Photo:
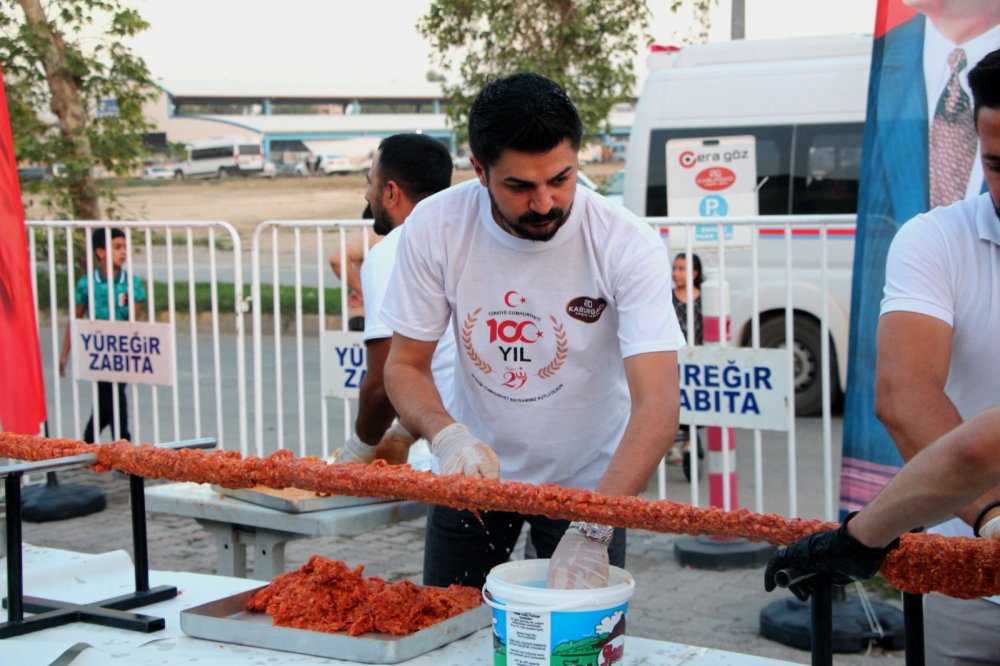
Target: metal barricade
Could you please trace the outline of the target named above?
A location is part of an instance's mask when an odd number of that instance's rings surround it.
[[[132,441],[157,443],[212,435],[222,448],[246,450],[246,382],[242,248],[238,233],[229,223],[214,221],[27,221],[29,247],[41,346],[43,361],[49,417],[48,436],[76,438],[83,434],[82,420],[89,405],[94,419],[95,441],[102,441],[98,413],[98,381],[91,381],[89,397],[79,389],[80,381],[70,381],[68,395],[60,374],[61,351],[72,321],[78,313],[94,322],[94,281],[111,270],[111,252],[106,252],[106,266],[96,266],[91,232],[103,228],[110,248],[112,228],[124,230],[126,242],[125,272],[139,279],[147,295],[141,322],[168,324],[173,348],[172,386],[127,384],[126,392]],[[120,409],[118,383],[112,383],[111,439],[118,439]],[[128,280],[128,321],[135,322],[135,282]],[[88,303],[77,303],[77,285],[87,294]],[[114,289],[108,289],[108,311],[121,304],[114,303]],[[223,327],[224,315],[232,317]],[[179,300],[188,301],[182,311]]]
[[[713,220],[702,218],[645,218],[668,242],[671,232],[680,236],[671,245],[671,257],[694,253],[702,256],[704,269],[717,271],[721,283],[729,286],[730,299],[723,298],[724,289],[713,290],[719,302],[702,306],[715,311],[723,322],[731,321],[732,337],[722,336],[720,344],[751,348],[785,347],[788,372],[799,410],[788,409],[783,428],[773,431],[739,430],[740,451],[746,450],[743,440],[752,439],[752,464],[743,461],[737,467],[743,476],[739,487],[752,491],[754,512],[776,511],[788,516],[820,517],[832,521],[838,514],[839,447],[833,447],[832,408],[845,383],[850,309],[851,272],[853,261],[854,215],[829,216],[767,216],[735,217]],[[796,411],[820,418],[822,501],[800,506],[799,484],[816,484],[816,469],[802,470],[798,462],[799,447],[813,442],[800,442],[796,429]],[[699,456],[690,455],[690,502],[696,505],[705,503],[705,494],[699,484]],[[787,503],[784,507],[765,506],[764,488],[777,484],[787,486]],[[718,457],[716,474],[735,474],[729,455]],[[660,497],[666,494],[663,463],[659,469]],[[774,453],[784,439],[784,461]],[[783,479],[774,473],[782,467]]]
[[[364,253],[376,237],[370,233],[371,220],[270,220],[260,224],[253,234],[251,288],[253,304],[254,454],[264,455],[287,447],[286,434],[297,439],[296,454],[327,457],[353,431],[352,398],[332,398],[325,394],[322,374],[321,347],[327,333],[348,330],[348,284],[334,275],[329,264],[329,250],[339,255],[342,270],[346,270],[349,232],[365,233]],[[307,290],[316,290],[316,323],[307,322],[303,309],[303,298]],[[282,308],[280,295],[283,283],[291,283],[294,299],[294,311],[288,312]],[[337,312],[327,310],[327,284],[339,286],[340,302]],[[272,291],[273,303],[269,313],[262,306],[262,292],[268,283]],[[294,337],[294,361],[287,367],[290,354],[284,350],[282,338]],[[360,332],[352,345],[352,353],[364,354]],[[289,369],[294,372],[293,389],[286,388],[286,374]],[[305,267],[303,252],[313,255],[315,265]],[[330,399],[341,402],[340,414],[330,410]],[[286,415],[289,411],[296,420],[286,433]],[[284,331],[289,320],[294,321],[294,332],[290,335]],[[273,318],[269,326],[265,326],[264,316]],[[273,339],[268,343],[264,337],[269,331]],[[344,436],[331,439],[339,429]],[[356,384],[360,381],[362,369],[357,373]],[[269,266],[262,258],[269,253]]]

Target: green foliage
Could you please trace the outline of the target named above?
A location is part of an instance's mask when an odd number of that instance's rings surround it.
[[[34,26],[26,19],[27,5],[37,5],[37,0],[0,0],[0,61],[10,111],[16,157],[19,164],[63,165],[60,175],[37,184],[42,203],[58,218],[79,217],[82,211],[97,210],[97,201],[104,199],[106,218],[115,220],[119,207],[110,182],[94,180],[95,171],[123,177],[141,166],[145,151],[142,136],[153,128],[143,115],[143,104],[157,94],[144,61],[130,51],[124,42],[149,26],[135,10],[122,7],[120,0],[50,0],[44,7],[46,26]],[[71,111],[52,89],[54,80],[60,77],[76,89],[83,112],[79,129],[68,133],[58,120]],[[54,66],[52,53],[59,40],[65,45],[65,69]],[[105,100],[117,101],[117,114],[97,114]]]
[[[457,80],[443,85],[443,91],[454,102],[446,108],[462,143],[467,135],[468,110],[475,95],[491,80],[521,71],[531,71],[549,77],[564,87],[577,106],[588,135],[606,131],[608,115],[615,104],[633,99],[635,80],[632,61],[639,47],[649,45],[650,12],[646,0],[432,0],[429,11],[418,23],[417,29],[431,44],[443,72],[457,74]]]

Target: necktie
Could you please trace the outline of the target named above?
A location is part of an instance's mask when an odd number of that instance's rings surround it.
[[[973,119],[972,106],[968,96],[960,85],[959,74],[967,65],[966,55],[962,49],[956,48],[948,55],[948,64],[951,70],[951,74],[937,104],[931,125],[929,146],[930,154],[930,208],[953,203],[964,198],[976,150],[977,140]]]

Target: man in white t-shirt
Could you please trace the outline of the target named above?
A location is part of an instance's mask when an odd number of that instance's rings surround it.
[[[523,73],[496,80],[480,91],[469,112],[469,138],[476,178],[421,201],[403,227],[395,272],[382,308],[383,319],[395,332],[385,374],[386,388],[402,419],[429,440],[443,472],[591,489],[610,496],[638,494],[670,446],[677,429],[679,406],[676,352],[684,343],[671,303],[670,263],[665,246],[648,225],[595,193],[575,187],[583,125],[572,102],[557,84],[539,75]],[[552,558],[548,583],[551,587],[599,587],[607,584],[609,562],[624,566],[625,532],[608,526],[493,511],[475,514],[433,506],[428,519],[424,566],[424,583],[482,585],[491,567],[506,561],[526,520],[537,555]],[[435,345],[450,324],[454,326],[458,352],[453,409],[445,409],[429,368]]]
[[[901,227],[890,246],[877,340],[876,413],[906,461],[973,415],[1000,403],[1000,356],[995,348],[1000,336],[1000,107],[1000,51],[992,51],[968,74],[973,96],[975,125],[981,147],[982,165],[988,192],[916,217]],[[925,600],[927,663],[1000,663],[1000,598],[963,601],[931,593]],[[1000,489],[993,490],[956,513],[957,517],[930,530],[950,536],[974,536],[970,525],[985,523],[1000,514]]]
[[[359,405],[354,434],[333,456],[337,462],[369,462],[378,456],[396,464],[406,462],[409,449],[415,439],[395,418],[396,412],[384,389],[383,370],[392,340],[392,330],[384,324],[380,316],[382,303],[394,265],[401,226],[419,201],[448,187],[451,181],[453,165],[449,151],[442,142],[426,134],[395,134],[383,140],[374,156],[367,178],[368,186],[366,197],[372,210],[373,230],[385,239],[372,247],[361,267],[361,284],[365,299],[366,314],[364,330],[367,364],[366,372],[360,386]],[[447,402],[451,395],[455,348],[454,337],[445,335],[435,352],[433,364],[436,387]]]

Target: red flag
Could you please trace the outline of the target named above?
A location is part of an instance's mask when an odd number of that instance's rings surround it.
[[[3,431],[34,435],[39,433],[42,422],[46,420],[45,392],[42,373],[25,225],[7,102],[0,69],[0,427]]]

